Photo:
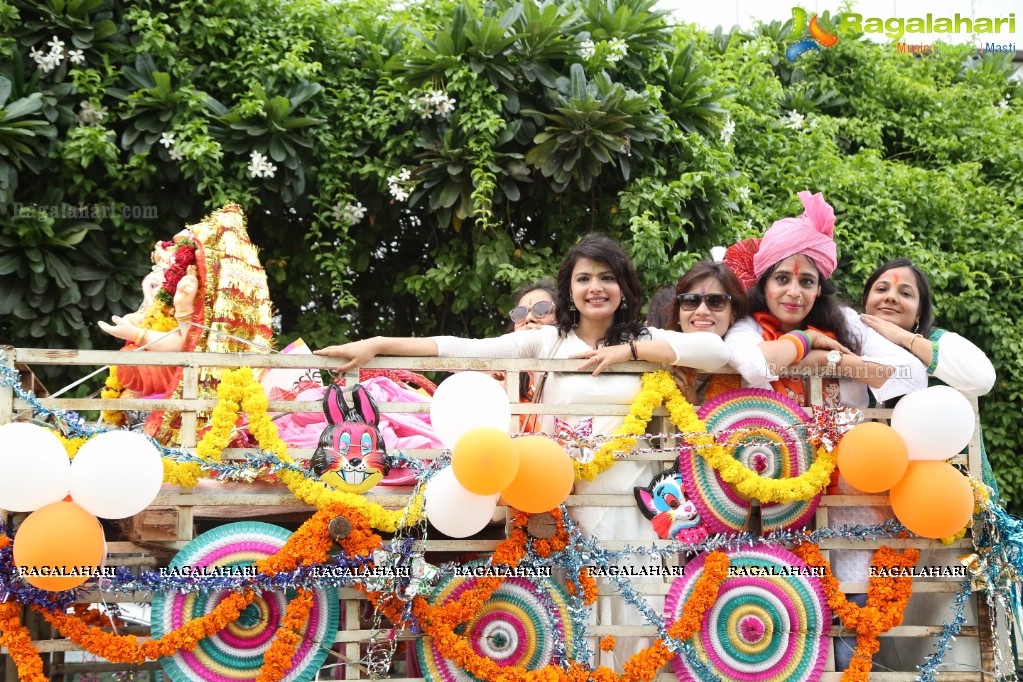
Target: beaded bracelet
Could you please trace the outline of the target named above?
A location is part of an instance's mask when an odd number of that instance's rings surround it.
[[[629,346],[631,351],[632,359],[635,360],[639,360],[635,339],[629,339]]]

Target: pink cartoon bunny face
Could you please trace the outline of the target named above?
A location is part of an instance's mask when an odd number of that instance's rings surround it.
[[[345,399],[345,390],[333,383],[324,396],[323,403],[328,425],[321,434],[318,446],[311,460],[312,469],[323,481],[339,490],[358,494],[366,491],[378,484],[388,472],[386,449],[377,426],[379,422],[379,413],[371,397],[364,387],[357,385],[350,391],[353,403],[350,407]]]

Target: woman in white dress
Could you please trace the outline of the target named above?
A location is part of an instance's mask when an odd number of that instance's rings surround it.
[[[906,349],[927,365],[927,373],[934,381],[946,384],[968,396],[977,397],[987,394],[993,387],[996,377],[994,365],[982,350],[963,336],[935,327],[930,284],[924,273],[907,258],[899,258],[883,264],[867,279],[862,296],[863,322],[892,342]],[[907,622],[934,625],[950,618],[953,596],[949,593],[918,593],[910,601],[906,615]],[[914,638],[886,648],[883,638],[881,655],[889,666],[898,669],[911,669],[919,665],[933,650],[933,639]],[[944,658],[942,670],[950,672],[970,672],[980,667],[979,648],[973,638],[960,638]],[[958,566],[960,550],[939,549],[921,551],[920,566]],[[997,485],[981,438],[982,480],[998,494]],[[975,625],[975,609],[972,605],[967,610],[967,625]],[[961,578],[948,578],[959,583]]]
[[[617,243],[603,235],[591,234],[582,238],[568,253],[560,266],[557,279],[557,325],[517,331],[491,339],[462,339],[454,337],[410,338],[381,337],[320,349],[317,354],[345,359],[342,371],[365,364],[376,355],[509,358],[573,358],[582,360],[579,369],[588,373],[550,373],[543,388],[542,401],[552,403],[630,406],[642,386],[638,374],[602,374],[609,366],[639,359],[712,372],[727,363],[728,355],[720,336],[710,332],[684,333],[643,327],[640,320],[641,296],[639,280],[632,262]],[[634,546],[642,546],[657,538],[650,523],[635,506],[600,508],[572,508],[571,513],[583,532],[602,541],[628,541]],[[579,482],[576,494],[631,493],[634,486],[647,485],[660,467],[658,462],[620,461],[593,482]],[[642,617],[620,597],[601,598],[597,606],[597,622],[604,624],[642,624]],[[611,435],[625,420],[620,415],[563,415],[572,428],[590,417],[594,436]],[[652,639],[618,637],[615,655],[619,664]],[[546,415],[541,421],[541,432],[554,433],[554,416]],[[660,567],[660,560],[634,555],[629,563],[641,565],[650,562]],[[601,662],[609,666],[614,660],[604,653]],[[651,607],[660,614],[656,598],[650,600]]]

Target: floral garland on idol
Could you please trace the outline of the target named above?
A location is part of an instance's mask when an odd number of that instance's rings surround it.
[[[842,682],[866,682],[872,669],[872,659],[880,647],[879,636],[902,623],[906,607],[912,594],[912,571],[919,559],[919,550],[907,549],[900,553],[886,546],[882,546],[874,553],[871,564],[878,569],[878,575],[869,577],[868,597],[866,605],[862,607],[850,602],[842,591],[838,580],[832,575],[830,563],[824,558],[818,546],[811,543],[801,543],[791,550],[811,567],[823,568],[824,575],[822,581],[829,606],[845,627],[855,631],[857,644],[854,655],[842,678]]]
[[[180,279],[187,274],[188,268],[196,265],[196,243],[186,238],[178,244],[171,264],[165,272],[163,284],[146,311],[140,327],[162,334],[178,328],[179,324],[173,314],[173,297]],[[117,376],[116,368],[112,366],[101,392],[101,399],[118,399],[125,390]],[[126,416],[122,410],[102,410],[101,421],[116,426],[123,426],[126,422]],[[164,242],[160,244],[164,249],[174,246],[174,242]],[[128,342],[124,349],[131,350],[137,347],[133,342]]]
[[[614,465],[616,452],[627,452],[634,448],[638,437],[643,433],[653,414],[653,410],[663,404],[669,410],[671,422],[718,473],[723,481],[733,486],[738,493],[748,499],[756,498],[763,502],[787,503],[811,499],[826,487],[837,464],[836,456],[823,446],[818,448],[816,460],[801,476],[776,480],[762,477],[731,456],[725,448],[718,444],[692,406],[683,396],[669,373],[664,370],[643,375],[641,391],[630,408],[630,412],[612,440],[602,446],[588,463],[574,462],[577,479],[593,480],[598,474]]]

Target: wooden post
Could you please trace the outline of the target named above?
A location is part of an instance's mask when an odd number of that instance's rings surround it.
[[[181,447],[194,450],[197,444],[197,413],[194,407],[182,412],[181,431]],[[182,399],[198,399],[198,392],[199,370],[195,365],[183,368],[182,381]],[[177,539],[183,541],[190,541],[193,536],[193,508],[189,506],[179,507],[177,522]]]

